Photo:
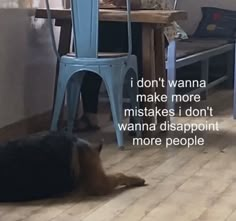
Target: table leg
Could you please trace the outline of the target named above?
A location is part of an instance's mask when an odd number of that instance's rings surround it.
[[[71,20],[56,20],[55,26],[57,26],[61,27],[59,39],[58,51],[61,57],[62,56],[66,54],[70,51],[71,38],[71,34],[72,28]],[[57,91],[57,85],[59,73],[59,61],[57,61],[56,69],[56,73],[54,87],[54,91],[53,104],[52,113],[54,112],[56,95]],[[61,113],[59,124],[59,126],[63,117],[63,114]]]
[[[155,55],[155,75],[154,77],[155,79],[162,78],[166,81],[167,79],[165,59],[165,40],[163,27],[159,27],[154,29],[154,43],[155,47],[154,51]],[[166,87],[159,87],[157,88],[156,89],[156,93],[159,94],[166,94],[167,92]],[[156,103],[158,109],[166,109],[167,105],[167,103],[161,102]],[[158,124],[161,123],[165,122],[167,119],[167,117],[160,116],[162,117],[158,117],[157,120]]]
[[[155,62],[154,41],[154,29],[153,25],[149,24],[143,24],[142,27],[142,68],[143,76],[144,80],[154,80],[155,78],[155,65],[154,67]],[[150,94],[154,94],[155,90],[155,88],[149,87],[151,88],[144,87],[142,92],[146,95]],[[143,123],[149,123],[147,124],[155,123],[155,117],[150,117],[144,116],[143,121]],[[154,109],[155,107],[155,103],[147,102],[142,104],[142,108]],[[144,137],[152,137],[153,133],[149,131],[144,131]]]

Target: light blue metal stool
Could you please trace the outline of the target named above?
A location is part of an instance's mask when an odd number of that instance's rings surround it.
[[[61,109],[63,105],[63,100],[67,89],[68,120],[68,131],[72,132],[77,110],[81,86],[85,72],[88,71],[98,74],[103,80],[109,96],[114,124],[118,144],[119,148],[124,146],[123,131],[119,130],[118,124],[122,123],[123,117],[123,105],[122,101],[123,95],[123,86],[125,78],[129,77],[134,79],[134,82],[138,80],[137,67],[137,57],[131,54],[132,50],[131,22],[130,19],[130,0],[127,0],[127,13],[128,41],[129,45],[128,49],[128,53],[119,56],[114,54],[98,55],[98,37],[99,15],[99,0],[71,0],[72,6],[72,17],[74,37],[75,53],[74,55],[63,56],[61,59],[55,106],[51,128],[54,131],[58,129],[57,125]],[[135,82],[134,87],[130,88],[131,106],[133,108],[140,105],[136,102],[136,95],[138,92]],[[134,118],[135,123],[140,123],[140,118]],[[139,130],[136,135],[141,135]]]

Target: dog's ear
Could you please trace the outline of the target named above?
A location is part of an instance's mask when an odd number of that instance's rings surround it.
[[[104,144],[104,140],[101,140],[98,144],[94,145],[94,149],[99,153],[102,151],[103,145]]]

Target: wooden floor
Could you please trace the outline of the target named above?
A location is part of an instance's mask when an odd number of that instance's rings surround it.
[[[137,148],[129,146],[129,150],[121,151],[117,150],[115,146],[115,138],[111,123],[107,123],[109,120],[109,116],[103,116],[102,123],[106,122],[104,128],[100,134],[84,136],[92,140],[104,137],[106,142],[106,146],[102,155],[104,166],[109,173],[116,172],[124,172],[130,174],[135,174],[144,177],[149,185],[145,187],[129,190],[109,196],[98,198],[90,198],[81,196],[77,194],[61,199],[54,199],[30,203],[18,204],[0,204],[0,221],[77,221],[81,220],[86,221],[169,221],[236,221],[236,122],[232,117],[232,91],[225,91],[221,90],[213,93],[209,98],[207,102],[203,102],[202,105],[212,105],[214,109],[215,118],[207,118],[209,122],[219,121],[221,132],[214,132],[204,133],[207,144],[203,147],[193,147],[189,149],[185,147],[173,147],[167,149],[163,147],[155,147]],[[182,118],[175,119],[180,122],[188,121],[197,122],[204,122],[206,119],[196,118]],[[126,141],[130,144],[130,138],[126,137]]]

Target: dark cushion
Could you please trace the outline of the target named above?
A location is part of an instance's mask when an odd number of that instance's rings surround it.
[[[203,7],[202,10],[202,16],[203,16],[200,22],[196,31],[193,36],[196,37],[214,37],[229,38],[233,38],[235,37],[236,25],[236,11],[227,10],[218,8],[210,7]]]

